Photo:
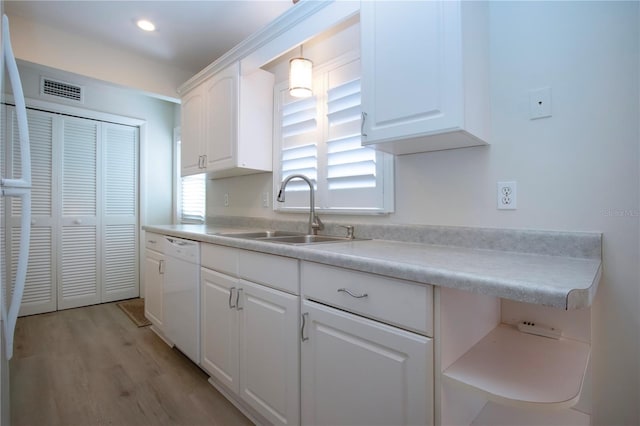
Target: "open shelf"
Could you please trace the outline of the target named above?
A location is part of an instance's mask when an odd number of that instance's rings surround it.
[[[529,409],[502,405],[492,402],[488,402],[477,417],[471,424],[471,426],[555,426],[559,425],[568,426],[590,426],[590,415],[572,409],[562,410],[549,410]]]
[[[590,344],[564,338],[559,340],[522,333],[510,325],[499,325],[444,371],[443,376],[451,382],[461,384],[483,393],[491,401],[513,406],[531,407],[543,405],[548,408],[569,408],[578,402],[590,353]]]

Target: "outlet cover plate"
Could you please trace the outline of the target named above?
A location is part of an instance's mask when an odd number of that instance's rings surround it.
[[[513,210],[517,209],[517,183],[514,181],[505,181],[501,182],[497,182],[497,209],[502,210]]]
[[[531,90],[529,92],[529,118],[532,120],[550,117],[552,116],[552,108],[551,89],[549,86],[544,88]]]

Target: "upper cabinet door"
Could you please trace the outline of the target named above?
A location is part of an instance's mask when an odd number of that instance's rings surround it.
[[[227,169],[235,166],[235,147],[237,139],[238,115],[238,91],[239,63],[234,64],[214,76],[205,87],[206,95],[205,136],[206,144],[204,150],[206,156],[205,166],[208,171]]]
[[[240,62],[236,62],[213,75],[182,97],[182,147],[181,172],[182,176],[206,172],[210,178],[220,178],[268,171],[272,170],[272,152],[273,74],[262,70],[256,70],[247,75],[240,74]]]
[[[488,60],[483,54],[488,33],[482,21],[487,19],[483,6],[464,5],[456,1],[401,2],[391,1],[361,2],[362,109],[363,113],[362,143],[394,154],[403,154],[485,144],[481,139],[486,136],[484,131],[488,123],[488,76],[486,71]],[[468,49],[467,44],[473,41],[475,49]]]
[[[203,173],[202,154],[202,147],[204,140],[204,98],[203,87],[198,87],[183,97],[181,111],[182,118],[181,133],[181,176]]]

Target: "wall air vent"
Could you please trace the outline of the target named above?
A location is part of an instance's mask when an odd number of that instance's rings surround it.
[[[80,103],[84,103],[84,91],[82,86],[75,85],[51,79],[46,77],[42,77],[40,91],[41,95],[49,96],[61,99],[69,100]]]

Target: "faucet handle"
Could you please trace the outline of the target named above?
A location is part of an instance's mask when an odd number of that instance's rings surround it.
[[[324,225],[322,221],[320,219],[318,215],[314,214],[312,226],[313,230],[317,232],[319,230],[324,230]]]
[[[349,239],[353,239],[355,238],[354,231],[354,226],[350,225],[338,225],[341,227],[346,229],[347,231],[347,236],[345,236]]]

